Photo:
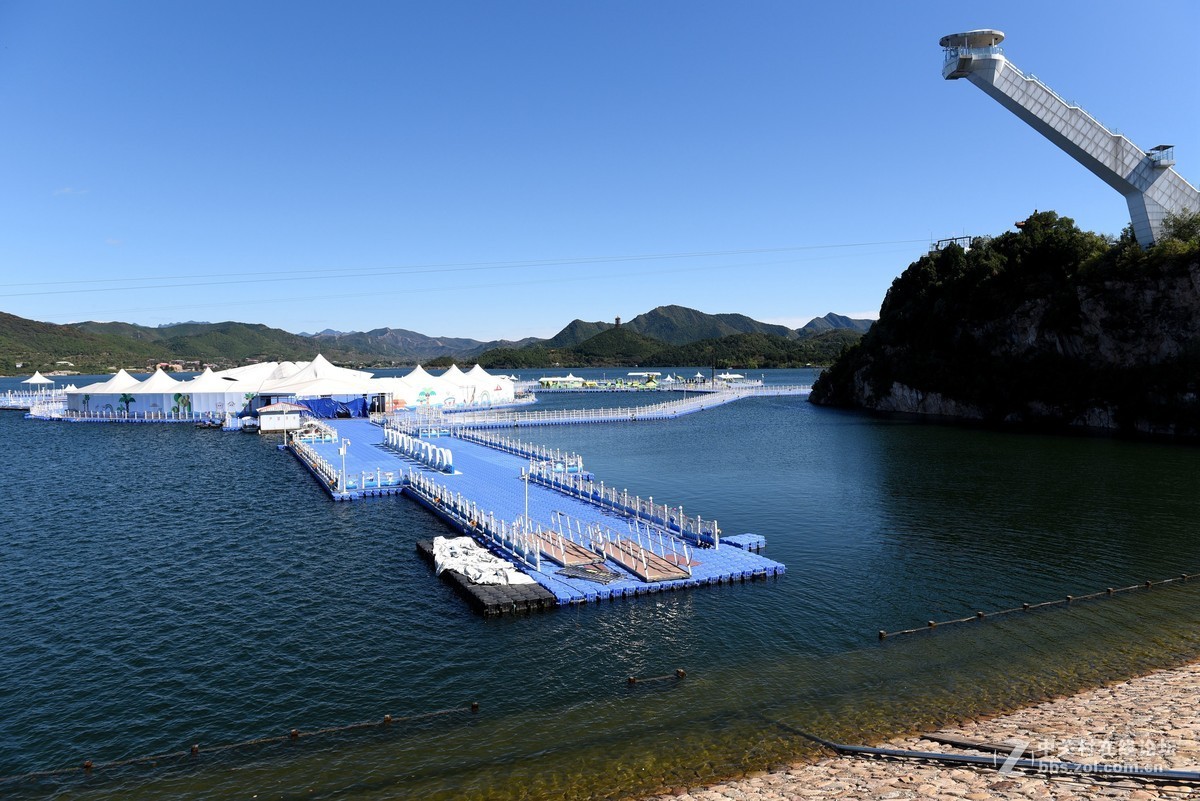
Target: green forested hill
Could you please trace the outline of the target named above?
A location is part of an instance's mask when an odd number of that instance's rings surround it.
[[[1064,425],[1195,436],[1200,430],[1200,215],[1169,218],[1161,242],[1143,251],[1128,230],[1116,241],[1077,228],[1071,219],[1041,211],[1024,220],[1018,231],[976,240],[968,251],[956,246],[920,258],[893,282],[882,306],[879,322],[815,384],[813,403],[991,421]]]
[[[565,348],[577,345],[604,331],[614,327],[614,323],[596,322],[588,322],[577,319],[571,322],[552,338],[532,345],[547,348]]]
[[[624,326],[641,334],[672,345],[681,345],[733,335],[749,333],[770,334],[788,339],[798,339],[798,333],[784,326],[762,323],[740,314],[709,314],[681,306],[670,305],[658,307],[636,317]]]
[[[71,362],[70,368],[83,372],[107,371],[110,366],[122,366],[146,362],[157,350],[154,346],[119,335],[91,332],[71,326],[57,325],[30,320],[0,312],[0,374],[31,373],[34,369],[45,371],[68,366],[57,362]]]
[[[550,340],[488,343],[462,338],[431,337],[402,329],[386,328],[363,332],[327,332],[309,337],[262,325],[230,321],[215,323],[192,322],[152,327],[123,322],[89,322],[55,326],[0,313],[0,371],[8,374],[61,367],[83,372],[107,372],[123,367],[145,370],[158,362],[184,362],[190,367],[206,364],[228,367],[255,361],[311,359],[318,351],[334,362],[358,366],[467,363],[478,360],[484,365],[509,368],[590,365],[685,364],[756,367],[789,366],[828,362],[857,334],[833,314],[822,318],[830,330],[816,336],[808,329],[798,332],[736,314],[712,315],[678,306],[661,306],[623,325],[575,320]]]
[[[628,331],[623,327],[610,329],[576,346],[564,348],[547,348],[539,345],[518,349],[496,349],[481,354],[477,361],[486,368],[517,369],[593,366],[631,367],[636,366],[713,366],[719,368],[768,369],[830,364],[843,350],[860,339],[861,334],[851,330],[834,330],[803,339],[791,339],[769,334],[738,334],[674,346]]]

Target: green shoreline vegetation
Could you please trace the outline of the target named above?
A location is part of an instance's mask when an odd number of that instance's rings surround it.
[[[914,261],[893,283],[881,307],[879,322],[816,381],[811,400],[817,404],[887,412],[906,412],[987,422],[1079,427],[1200,438],[1200,401],[1196,400],[1200,370],[1200,213],[1169,216],[1162,241],[1144,251],[1128,229],[1116,240],[1080,230],[1071,219],[1049,212],[1035,212],[1013,232],[975,240],[968,250],[954,244]]]

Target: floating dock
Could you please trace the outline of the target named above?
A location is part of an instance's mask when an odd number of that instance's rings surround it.
[[[431,410],[429,414],[441,422],[443,426],[466,427],[480,429],[514,428],[536,426],[623,422],[641,422],[672,419],[748,398],[764,397],[807,396],[812,392],[809,385],[767,385],[723,388],[704,392],[694,392],[681,398],[653,404],[621,407],[524,411],[465,410],[448,413]]]
[[[458,571],[446,570],[440,575],[465,598],[475,611],[488,616],[548,609],[558,605],[556,597],[539,584],[495,585],[477,584]],[[417,552],[433,565],[433,545],[431,540],[421,540],[416,543]]]
[[[466,534],[517,565],[561,606],[782,575],[785,566],[755,553],[766,541],[754,534],[722,538],[715,522],[685,515],[682,509],[617,492],[583,471],[569,473],[562,461],[533,462],[508,440],[506,447],[461,438],[430,429],[423,438],[384,428],[374,422],[354,419],[334,421],[335,433],[311,440],[291,441],[288,446],[335,500],[348,500],[404,493],[427,508],[455,531]],[[542,608],[543,601],[509,599],[494,589],[475,591],[460,587],[484,614]]]

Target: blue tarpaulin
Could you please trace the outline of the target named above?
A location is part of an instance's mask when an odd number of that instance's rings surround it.
[[[356,398],[345,402],[337,401],[329,398],[297,399],[297,404],[307,407],[315,417],[329,419],[341,417],[368,417],[368,406],[366,400],[362,398]]]

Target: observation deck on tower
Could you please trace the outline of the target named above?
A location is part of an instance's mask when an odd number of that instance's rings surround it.
[[[965,78],[980,88],[1120,193],[1126,199],[1135,236],[1142,247],[1148,247],[1160,237],[1164,218],[1169,214],[1200,210],[1200,192],[1174,171],[1174,146],[1161,144],[1145,152],[1122,135],[1109,130],[1081,108],[1068,103],[1036,77],[1024,74],[1006,59],[1000,45],[1005,35],[999,30],[981,29],[943,36],[939,43],[944,50],[943,77],[948,80]]]

